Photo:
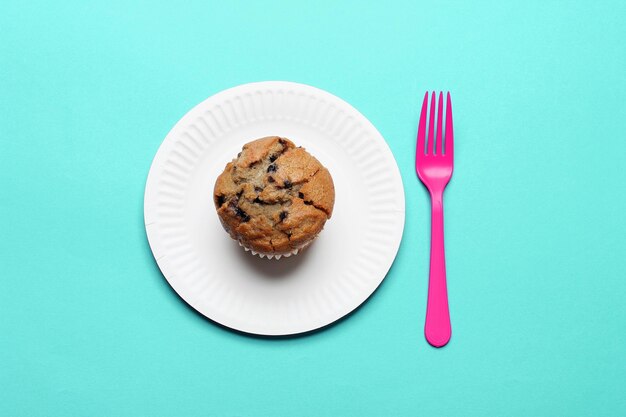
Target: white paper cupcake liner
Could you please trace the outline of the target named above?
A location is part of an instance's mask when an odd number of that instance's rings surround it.
[[[258,252],[251,249],[242,244],[239,240],[238,243],[244,250],[252,254],[261,258],[274,259],[279,259],[283,257],[287,258],[293,255],[296,255],[305,248],[311,244],[314,239],[313,239],[300,246],[290,252],[284,253],[270,253]]]

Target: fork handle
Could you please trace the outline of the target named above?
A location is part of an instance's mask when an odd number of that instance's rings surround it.
[[[439,192],[431,192],[431,241],[430,266],[427,308],[425,324],[425,337],[430,344],[435,347],[441,347],[447,344],[451,336],[451,327],[448,302],[446,279],[443,218],[443,191]]]

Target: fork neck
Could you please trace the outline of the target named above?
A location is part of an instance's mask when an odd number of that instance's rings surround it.
[[[443,189],[435,188],[429,188],[428,190],[430,194],[433,205],[434,205],[436,201],[438,204],[442,204],[443,198]]]

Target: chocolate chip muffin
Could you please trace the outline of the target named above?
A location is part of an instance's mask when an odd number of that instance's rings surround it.
[[[289,139],[273,136],[255,140],[246,144],[236,158],[228,164],[222,174],[217,178],[214,189],[214,202],[220,220],[225,230],[247,250],[264,257],[273,258],[295,254],[314,240],[332,214],[335,195],[333,181],[329,171],[314,157],[301,147],[296,147]]]

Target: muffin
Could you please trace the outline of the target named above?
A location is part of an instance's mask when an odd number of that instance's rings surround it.
[[[228,164],[216,180],[213,197],[218,216],[225,230],[247,250],[262,257],[275,258],[296,254],[314,240],[332,214],[335,196],[333,180],[328,170],[302,147],[297,147],[288,139],[274,136],[254,140],[244,145],[242,150],[234,160]]]

